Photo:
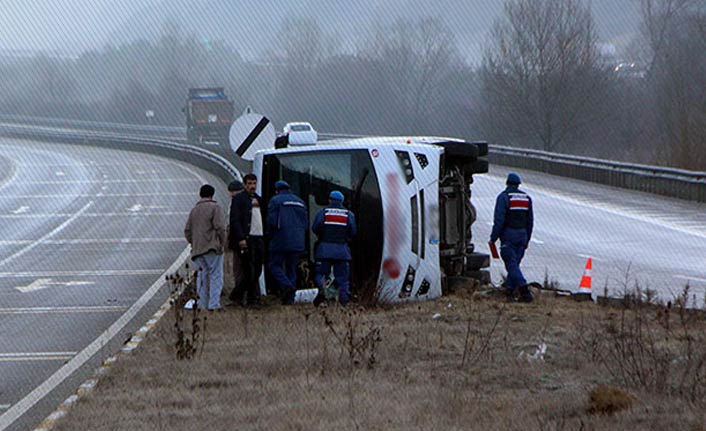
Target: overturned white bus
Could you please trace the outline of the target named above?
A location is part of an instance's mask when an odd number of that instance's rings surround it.
[[[428,299],[441,296],[447,277],[473,277],[488,281],[489,255],[474,252],[470,227],[475,220],[475,210],[471,203],[471,185],[474,174],[488,172],[487,143],[481,142],[472,143],[443,138],[359,138],[347,140],[324,141],[316,145],[290,147],[260,151],[255,155],[253,171],[260,178],[258,191],[266,202],[274,195],[274,183],[280,179],[287,181],[293,191],[307,203],[311,223],[318,211],[328,204],[328,195],[331,190],[340,190],[345,196],[344,205],[355,213],[359,233],[350,245],[353,257],[351,265],[351,292],[362,301],[393,302]],[[313,287],[313,256],[315,235],[308,231],[308,249],[300,267],[300,289]]]

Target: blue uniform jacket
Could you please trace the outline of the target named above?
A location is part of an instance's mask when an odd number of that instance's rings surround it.
[[[506,188],[506,190],[498,195],[496,202],[494,214],[494,223],[491,235],[490,241],[494,242],[498,240],[507,241],[507,234],[517,234],[519,230],[526,234],[525,247],[529,244],[533,229],[533,207],[531,198],[519,190],[517,186],[511,185]],[[515,224],[516,220],[511,220],[514,216],[511,211],[517,211],[521,214],[526,211],[526,218],[524,215],[520,218],[522,226],[510,226]],[[515,242],[514,238],[509,241]]]
[[[315,253],[315,259],[330,260],[352,260],[350,249],[347,243],[339,243],[319,241]],[[312,230],[320,239],[324,234],[324,230],[326,226],[324,218],[325,210],[324,208],[317,213],[312,226]],[[347,241],[355,236],[357,231],[354,213],[348,210],[348,215],[346,227],[346,231]],[[333,208],[344,209],[343,205],[339,203],[331,203],[328,208]]]
[[[308,226],[308,214],[305,203],[297,196],[286,190],[282,190],[270,200],[268,205],[267,228],[267,232],[270,237],[269,247],[270,251],[277,252],[303,252],[305,249],[305,242],[306,230]]]

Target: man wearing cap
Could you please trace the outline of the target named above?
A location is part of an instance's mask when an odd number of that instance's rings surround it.
[[[232,302],[237,303],[239,298],[243,298],[243,289],[241,284],[243,276],[242,266],[240,256],[240,247],[237,240],[235,239],[234,226],[237,221],[236,215],[237,211],[236,196],[245,190],[242,182],[235,180],[228,185],[228,191],[231,196],[229,219],[228,247],[232,252],[233,289],[230,293],[229,298]]]
[[[324,280],[330,274],[332,266],[338,291],[339,301],[342,306],[346,306],[350,298],[350,292],[349,287],[351,252],[347,242],[356,235],[356,227],[354,213],[343,207],[344,195],[339,191],[332,191],[329,196],[329,206],[319,211],[316,216],[311,229],[318,236],[318,242],[315,252],[316,266],[315,283],[320,292],[314,304],[318,305],[328,298],[323,290]]]
[[[515,294],[519,292],[521,302],[531,302],[533,298],[520,268],[520,264],[530,240],[533,228],[533,207],[532,200],[528,194],[518,188],[521,183],[520,175],[511,172],[507,178],[505,190],[498,195],[494,213],[494,223],[490,239],[490,243],[495,243],[499,238],[501,242],[501,249],[500,253],[507,271],[506,287],[509,300],[514,300]]]
[[[290,191],[290,186],[287,182],[280,180],[275,183],[276,194],[268,203],[267,230],[269,237],[269,269],[277,284],[277,288],[281,296],[283,304],[293,304],[297,285],[297,267],[300,256],[305,249],[305,240],[308,223],[308,215],[305,203]]]
[[[225,232],[224,209],[214,200],[215,188],[207,184],[200,188],[200,199],[189,214],[184,230],[185,238],[191,246],[191,258],[194,262],[198,270],[197,281],[198,307],[202,309],[207,309],[212,311],[221,309],[220,296],[223,285],[223,256],[225,241]]]

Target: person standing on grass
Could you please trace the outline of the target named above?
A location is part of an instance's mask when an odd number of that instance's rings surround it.
[[[323,289],[325,277],[329,277],[332,267],[338,291],[339,301],[342,306],[346,306],[350,298],[350,292],[349,288],[351,252],[347,242],[356,235],[356,227],[354,213],[343,207],[344,195],[339,191],[332,191],[329,196],[329,206],[318,211],[312,226],[312,231],[318,236],[318,242],[315,252],[316,266],[315,283],[319,293],[313,304],[318,306],[328,299]]]
[[[509,300],[514,300],[515,294],[519,292],[521,302],[531,302],[533,298],[523,274],[520,268],[520,264],[527,248],[532,234],[534,221],[533,214],[533,206],[531,197],[523,191],[518,189],[521,182],[520,176],[515,173],[510,173],[507,178],[505,190],[499,194],[496,200],[494,215],[494,223],[490,239],[490,243],[495,243],[499,238],[501,242],[500,254],[507,270],[506,291]]]
[[[231,300],[239,304],[257,306],[261,305],[259,282],[262,271],[264,255],[264,242],[263,238],[264,232],[263,219],[261,209],[261,197],[256,193],[257,183],[257,177],[251,173],[243,176],[244,192],[236,195],[234,199],[232,210],[235,216],[231,218],[231,233],[238,246],[243,273],[242,287]]]
[[[224,215],[224,208],[213,199],[215,190],[213,186],[207,184],[200,187],[200,199],[189,214],[184,230],[185,238],[191,246],[191,258],[194,262],[197,270],[197,285],[198,305],[199,309],[206,309],[213,311],[221,309],[220,296],[223,285],[223,257],[226,233]]]
[[[244,191],[244,187],[241,181],[235,180],[228,185],[228,190],[231,197],[229,220],[228,247],[232,252],[233,289],[230,293],[229,298],[231,301],[236,302],[238,297],[242,297],[242,282],[243,276],[242,265],[240,257],[240,248],[233,232],[233,227],[236,221],[236,196]]]
[[[291,193],[290,186],[287,182],[280,180],[275,183],[276,195],[270,201],[268,205],[268,216],[267,220],[269,241],[269,269],[278,286],[277,286],[283,304],[288,305],[293,304],[297,285],[297,267],[300,256],[305,249],[305,241],[308,224],[308,215],[305,203],[297,196]]]

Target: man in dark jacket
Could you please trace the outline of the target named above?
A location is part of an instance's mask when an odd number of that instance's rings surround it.
[[[355,216],[352,212],[343,207],[344,195],[339,191],[332,191],[329,196],[329,206],[319,211],[316,216],[311,230],[317,235],[319,241],[315,252],[316,266],[315,283],[320,292],[314,304],[317,305],[322,302],[326,295],[323,291],[324,280],[330,273],[333,266],[335,281],[338,288],[339,301],[344,307],[349,302],[350,296],[349,282],[350,276],[350,263],[352,259],[348,241],[355,236],[356,232]]]
[[[263,239],[264,231],[260,196],[255,193],[257,186],[257,177],[253,174],[249,174],[243,177],[244,187],[244,192],[238,193],[233,200],[231,207],[230,222],[230,247],[239,250],[243,273],[242,288],[236,289],[230,299],[236,303],[256,305],[260,305],[260,294],[259,281],[262,271],[264,252],[264,243]]]
[[[228,238],[228,247],[232,252],[233,289],[230,294],[231,301],[234,298],[243,298],[242,285],[241,285],[243,276],[242,265],[240,261],[240,247],[234,237],[234,233],[229,229]],[[228,184],[228,191],[231,196],[230,210],[229,215],[229,223],[230,229],[232,229],[235,210],[235,197],[244,191],[244,187],[241,181],[235,180]]]
[[[305,249],[305,239],[308,222],[308,214],[304,202],[290,191],[290,187],[287,182],[280,180],[275,183],[276,195],[270,201],[268,205],[268,217],[267,217],[269,241],[269,269],[278,286],[283,304],[293,304],[297,283],[297,265],[301,254]]]
[[[532,235],[533,225],[533,207],[530,195],[518,189],[521,182],[520,176],[515,173],[509,173],[506,183],[507,188],[497,196],[494,214],[494,224],[489,242],[495,243],[499,238],[501,242],[501,255],[507,271],[506,287],[509,299],[513,299],[515,294],[519,291],[521,302],[531,302],[533,298],[520,268],[520,264]]]

